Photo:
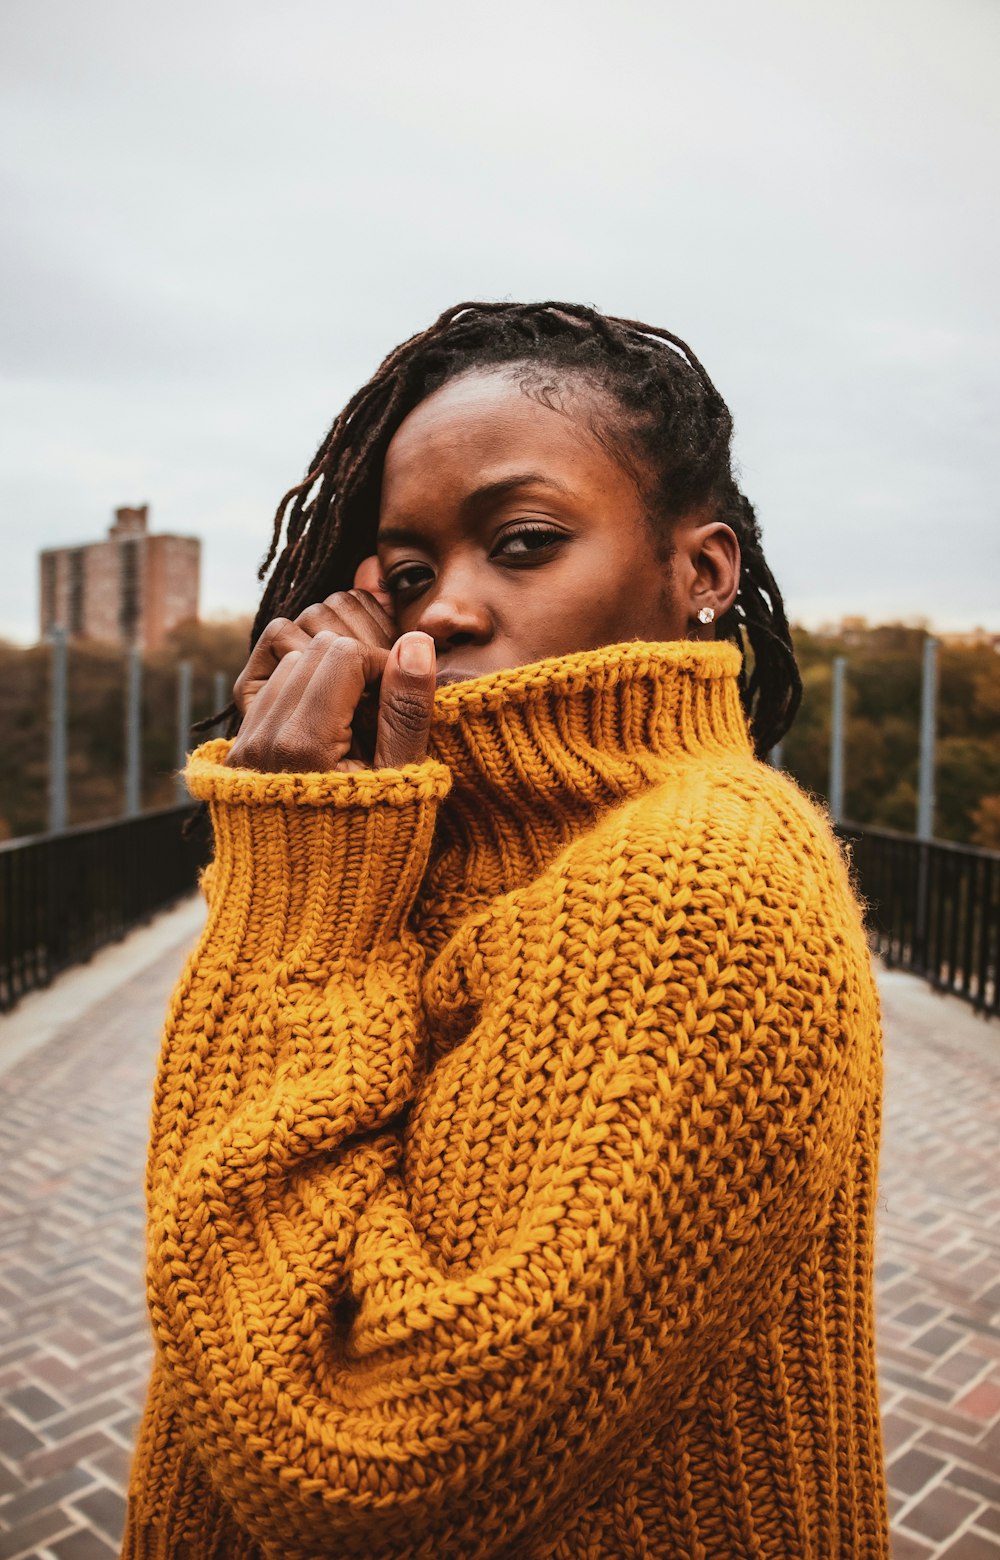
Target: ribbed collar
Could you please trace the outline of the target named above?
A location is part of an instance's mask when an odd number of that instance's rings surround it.
[[[545,660],[441,688],[436,697],[430,751],[453,771],[453,787],[440,812],[434,855],[421,895],[426,916],[452,924],[458,911],[523,883],[615,803],[651,788],[683,760],[699,756],[709,763],[752,752],[738,692],[739,651],[728,643],[634,641]]]

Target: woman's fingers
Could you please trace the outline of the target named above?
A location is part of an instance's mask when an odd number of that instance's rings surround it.
[[[274,718],[274,710],[282,696],[285,687],[297,673],[304,651],[292,650],[284,656],[271,675],[264,683],[245,714],[226,758],[226,763],[233,767],[258,767],[255,760],[260,741],[260,734]]]
[[[396,636],[395,623],[388,606],[391,599],[384,593],[376,594],[365,589],[356,588],[349,591],[336,592],[304,609],[293,622],[286,618],[275,618],[265,627],[234,687],[234,699],[241,713],[245,713],[284,657],[293,652],[307,650],[312,640],[320,633],[333,633],[388,650]]]
[[[435,649],[433,639],[422,633],[403,634],[397,641],[390,594],[382,590],[378,560],[373,554],[358,566],[352,591],[338,592],[305,609],[294,622],[277,618],[263,632],[236,684],[235,695],[244,720],[226,762],[265,771],[284,770],[308,772],[362,767],[361,750],[365,732],[355,729],[358,707],[366,688],[381,678],[374,763],[376,768],[396,767],[420,761],[426,756],[435,689]]]
[[[285,618],[277,618],[268,623],[256,643],[245,666],[234,684],[234,700],[241,713],[245,713],[251,702],[259,693],[282,659],[290,653],[307,649],[311,637],[297,624]]]
[[[426,757],[436,684],[435,674],[436,664],[434,640],[421,632],[411,632],[401,636],[389,653],[382,675],[374,768],[396,768],[421,761]]]
[[[366,686],[380,677],[388,655],[381,647],[362,644],[354,639],[320,632],[304,651],[289,652],[250,706],[228,756],[228,764],[263,771],[323,772],[342,767],[359,767],[351,756],[353,723],[357,706]]]
[[[388,648],[395,637],[395,628],[392,618],[371,594],[357,590],[338,592],[307,608],[296,619],[297,626],[313,637],[318,632],[334,632]]]

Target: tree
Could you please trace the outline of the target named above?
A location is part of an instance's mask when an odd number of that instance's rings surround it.
[[[124,727],[126,656],[117,647],[74,641],[68,647],[67,688],[67,758],[70,825],[120,816],[124,800]],[[179,661],[187,659],[192,665],[192,709],[194,719],[213,715],[215,673],[223,672],[227,694],[246,657],[250,622],[236,620],[178,628],[166,647],[143,664],[141,799],[144,809],[173,803],[177,734],[177,685]],[[51,650],[45,643],[26,649],[0,643],[0,722],[6,738],[0,746],[0,839],[45,831],[48,814],[48,762]],[[193,734],[190,746],[201,739]]]
[[[784,765],[806,790],[822,800],[828,787],[832,661],[837,654],[847,655],[845,764],[847,816],[854,822],[912,832],[916,824],[921,668],[925,629],[889,623],[843,636],[794,631],[805,691],[799,716],[784,742]],[[945,644],[940,651],[936,832],[942,838],[1000,849],[1000,656],[988,648]],[[117,648],[74,642],[69,646],[68,675],[70,822],[75,823],[119,816],[123,802],[125,656]],[[195,719],[213,714],[214,675],[221,670],[229,690],[245,659],[250,622],[237,620],[178,628],[166,649],[144,662],[143,675],[142,806],[168,806],[174,799],[178,663],[184,658],[192,663],[192,708]],[[6,739],[0,746],[0,838],[42,831],[47,825],[49,680],[52,654],[45,644],[24,650],[0,643],[0,720]]]
[[[845,808],[850,821],[912,832],[916,825],[920,707],[924,629],[892,624],[852,631],[848,637],[795,630],[794,640],[805,688],[800,713],[784,744],[784,766],[810,792],[824,798],[828,787],[832,661],[838,653],[847,656],[845,759]],[[940,838],[983,845],[996,841],[998,827],[992,799],[1000,794],[1000,656],[987,647],[944,644],[939,653],[936,833]]]

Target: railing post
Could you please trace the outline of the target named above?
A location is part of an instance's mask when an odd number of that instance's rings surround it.
[[[227,691],[227,682],[226,673],[217,670],[214,675],[213,692],[213,708],[216,713],[222,710],[229,702]]]
[[[183,774],[186,765],[188,745],[190,739],[192,671],[191,662],[186,660],[179,663],[178,668],[177,737],[175,793],[178,804],[182,804],[188,800],[188,793]]]
[[[937,659],[938,641],[928,634],[924,642],[921,698],[917,828],[917,836],[920,843],[917,876],[914,941],[918,967],[937,984],[940,978],[940,969],[930,969],[929,900],[931,843],[934,836],[937,678]]]
[[[125,817],[136,817],[141,808],[140,764],[141,756],[141,717],[142,669],[140,647],[134,643],[128,647],[125,712]]]
[[[48,826],[50,832],[61,832],[67,827],[67,647],[65,629],[56,626],[51,633],[51,678],[49,768],[49,803]]]
[[[921,702],[917,834],[920,839],[928,842],[934,838],[936,731],[937,671],[938,641],[929,635],[924,642]]]
[[[834,823],[843,822],[844,806],[844,746],[846,657],[839,655],[834,658],[832,669],[830,755],[828,799],[829,809]]]

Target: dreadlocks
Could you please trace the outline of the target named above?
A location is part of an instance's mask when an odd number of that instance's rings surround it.
[[[732,416],[706,371],[686,344],[668,331],[573,304],[550,302],[537,304],[463,303],[446,310],[432,326],[399,345],[333,421],[303,480],[287,492],[276,509],[271,544],[258,575],[266,584],[252,634],[252,644],[274,616],[294,617],[309,604],[351,586],[357,565],[374,551],[383,463],[390,440],[407,414],[432,391],[463,373],[507,365],[528,394],[556,395],[569,377],[587,381],[613,408],[611,425],[599,430],[633,470],[636,462],[647,483],[650,520],[668,555],[672,522],[696,509],[731,526],[739,541],[742,558],[740,589],[733,607],[719,623],[719,634],[735,642],[743,653],[742,695],[758,753],[765,754],[791,725],[801,697],[801,686],[782,598],[765,558],[754,509],[735,483],[731,462]]]

